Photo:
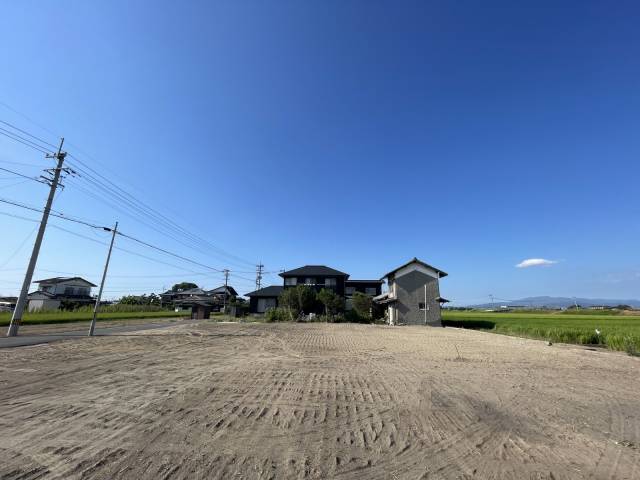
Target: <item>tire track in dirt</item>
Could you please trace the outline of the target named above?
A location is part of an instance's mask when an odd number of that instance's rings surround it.
[[[638,401],[631,388],[620,384],[634,377],[625,360],[612,355],[604,359],[579,352],[543,348],[541,343],[448,329],[400,328],[326,324],[226,325],[203,324],[180,332],[192,335],[159,334],[119,338],[52,347],[42,362],[26,351],[18,361],[41,369],[36,386],[29,385],[30,375],[6,377],[12,411],[0,424],[15,441],[0,440],[1,455],[9,455],[10,461],[0,465],[0,478],[10,475],[21,478],[229,478],[284,479],[340,478],[372,479],[405,478],[583,478],[591,471],[594,478],[630,478],[637,471],[638,451],[603,440],[600,428],[634,442],[639,437],[637,422],[629,424],[630,406]],[[584,386],[576,376],[587,364],[599,370]]]

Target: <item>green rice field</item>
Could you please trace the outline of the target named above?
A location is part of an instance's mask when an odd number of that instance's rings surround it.
[[[443,311],[443,322],[445,326],[474,329],[503,334],[545,340],[553,342],[587,345],[596,345],[633,354],[640,352],[640,316],[601,313],[567,314],[560,312],[549,313],[531,312],[517,312]],[[597,328],[601,334],[595,333]]]
[[[91,320],[93,314],[89,309],[80,311],[62,311],[30,313],[25,313],[22,321],[22,325],[33,324],[64,323]],[[155,311],[107,311],[99,313],[98,320],[122,320],[148,318],[162,318],[187,316],[190,314],[182,312],[178,313],[173,311],[163,310],[157,310]],[[0,326],[5,326],[9,325],[11,317],[11,313],[3,311],[0,315]]]

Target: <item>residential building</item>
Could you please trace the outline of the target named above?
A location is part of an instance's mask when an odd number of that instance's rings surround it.
[[[373,297],[375,297],[381,294],[383,282],[382,280],[362,280],[347,280],[345,283],[345,306],[346,310],[351,310],[352,306],[352,298],[354,294],[358,292]]]
[[[224,301],[225,289],[227,300],[238,295],[237,291],[231,286],[223,286],[225,285],[209,290],[205,290],[198,287],[190,289],[175,291],[169,290],[161,294],[160,295],[162,304],[179,304],[187,302],[192,299],[201,298],[199,297],[206,299],[209,303],[222,305]]]
[[[0,312],[13,311],[17,303],[17,297],[0,297]]]
[[[96,285],[80,277],[54,277],[35,281],[34,283],[38,284],[38,289],[28,295],[28,311],[49,310],[57,309],[61,307],[63,303],[71,303],[77,305],[88,305],[94,303],[95,299],[91,294],[92,287],[96,287]]]
[[[387,311],[386,315],[388,323],[392,325],[418,325],[441,326],[441,304],[447,300],[440,296],[439,285],[439,278],[446,277],[447,273],[423,262],[416,257],[405,264],[387,273],[383,278],[387,281],[388,291],[374,298],[376,303],[386,306]]]
[[[308,265],[302,267],[283,272],[279,274],[283,279],[285,289],[301,285],[306,285],[318,291],[324,288],[330,289],[340,296],[344,297],[345,293],[345,283],[349,276],[348,274],[323,265]]]
[[[268,309],[277,307],[279,295],[284,291],[284,286],[272,285],[246,294],[249,299],[249,313],[265,313]]]
[[[349,274],[324,265],[308,265],[283,272],[279,274],[283,279],[283,286],[274,285],[246,294],[250,301],[250,313],[263,313],[270,308],[278,307],[278,297],[286,288],[290,288],[300,285],[305,285],[319,292],[324,288],[332,290],[338,295],[346,299],[346,308],[350,309],[350,299],[355,292],[360,292],[371,296],[380,295],[382,284],[382,280],[349,280]]]

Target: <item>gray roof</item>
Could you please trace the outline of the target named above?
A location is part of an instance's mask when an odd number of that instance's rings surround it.
[[[98,286],[80,277],[54,277],[46,279],[36,280],[31,283],[48,283],[55,284],[62,283],[74,280],[79,280],[84,282],[93,287],[97,287]]]
[[[181,305],[194,305],[211,306],[218,303],[216,299],[211,297],[199,295],[195,295],[193,296],[178,300],[174,303]]]
[[[345,273],[329,267],[322,265],[306,265],[306,266],[283,272],[279,274],[281,277],[290,276],[344,276],[348,277],[350,275]]]
[[[422,261],[415,257],[413,259],[406,263],[385,274],[382,278],[385,278],[391,275],[397,271],[413,263],[417,263],[425,267],[433,270],[439,273],[439,277],[444,277],[448,275],[447,273]]]
[[[198,287],[194,288],[180,291],[174,292],[175,294],[184,295],[204,295],[207,293],[202,289]]]
[[[211,295],[218,294],[224,294],[225,292],[225,287],[224,285],[208,291],[206,293]],[[237,291],[230,285],[226,287],[227,289],[227,293],[232,295],[234,296],[238,296],[238,295]]]
[[[277,297],[281,294],[285,287],[278,285],[273,285],[271,286],[265,287],[255,291],[245,294],[245,296],[252,297]]]
[[[53,298],[57,295],[55,295],[41,290],[37,290],[37,291],[32,292],[27,295],[28,298],[37,295],[42,295],[46,297]]]

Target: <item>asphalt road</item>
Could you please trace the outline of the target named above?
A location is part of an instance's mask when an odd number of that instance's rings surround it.
[[[66,332],[62,332],[51,334],[27,335],[19,335],[15,337],[0,337],[0,348],[9,348],[35,345],[70,339],[87,337],[88,327],[86,332],[77,330]],[[182,321],[167,323],[155,323],[119,326],[104,328],[99,328],[99,324],[95,331],[95,336],[105,336],[116,335],[129,332],[143,330],[173,327],[173,326],[197,322],[197,320],[184,320]]]

